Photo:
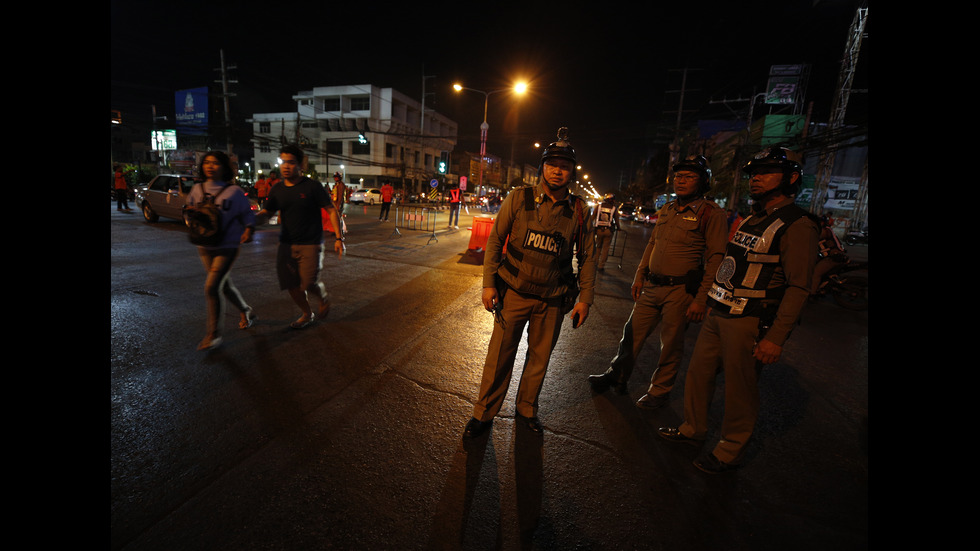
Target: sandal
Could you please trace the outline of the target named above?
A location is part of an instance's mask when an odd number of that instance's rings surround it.
[[[250,328],[254,324],[254,320],[258,317],[253,313],[255,312],[250,308],[242,313],[242,317],[239,323],[239,328],[244,330]]]
[[[221,344],[222,340],[221,336],[212,335],[208,335],[200,342],[198,346],[198,350],[207,350],[215,348]]]
[[[312,324],[316,316],[312,314],[308,317],[304,315],[290,324],[293,329],[302,329]]]

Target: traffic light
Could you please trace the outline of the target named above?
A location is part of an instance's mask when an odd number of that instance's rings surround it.
[[[438,165],[438,172],[441,174],[446,174],[448,169],[448,152],[443,151],[440,155],[440,159]]]

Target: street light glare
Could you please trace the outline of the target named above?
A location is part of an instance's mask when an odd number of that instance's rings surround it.
[[[460,91],[464,88],[459,84],[458,83],[453,85],[454,90],[459,91]]]
[[[525,93],[527,89],[527,83],[525,82],[519,82],[515,85],[514,89],[516,93],[521,94]]]

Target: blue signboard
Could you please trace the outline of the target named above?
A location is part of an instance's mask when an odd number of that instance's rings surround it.
[[[208,128],[208,87],[183,90],[175,92],[175,102],[176,124],[178,132],[187,135],[206,135]]]

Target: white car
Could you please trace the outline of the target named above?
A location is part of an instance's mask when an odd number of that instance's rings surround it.
[[[380,189],[375,188],[359,189],[351,195],[350,202],[355,204],[366,203],[372,205],[381,202],[381,194]]]

